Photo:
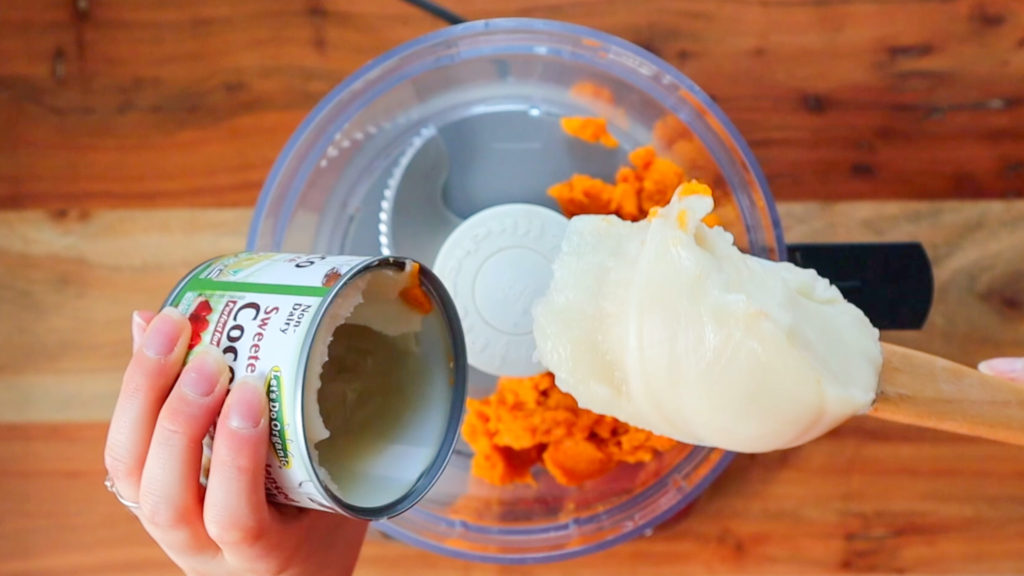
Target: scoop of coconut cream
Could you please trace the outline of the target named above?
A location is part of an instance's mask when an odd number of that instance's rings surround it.
[[[718,447],[739,452],[764,452],[796,446],[818,437],[850,417],[867,410],[874,400],[882,358],[878,332],[861,311],[844,299],[838,289],[813,271],[744,254],[734,244],[732,235],[720,227],[710,228],[701,221],[713,208],[713,199],[703,195],[677,196],[647,221],[627,222],[612,216],[579,216],[571,219],[549,290],[534,309],[534,333],[541,362],[556,375],[557,384],[584,407],[686,443]]]

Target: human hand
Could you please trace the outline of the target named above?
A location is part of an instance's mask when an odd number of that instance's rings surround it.
[[[1024,357],[1017,358],[1011,357],[1003,357],[1001,358],[995,358],[983,361],[978,366],[979,371],[991,375],[1001,377],[1006,379],[1020,382],[1024,382]]]
[[[159,314],[136,312],[132,319],[133,352],[111,420],[105,450],[105,466],[121,499],[139,506],[131,508],[153,539],[188,576],[297,576],[352,573],[366,529],[365,522],[330,513],[277,505],[267,502],[264,491],[264,469],[269,448],[268,407],[262,381],[241,378],[228,390],[228,367],[222,354],[212,346],[199,350],[182,369],[190,334],[189,322],[178,310],[166,309]],[[217,425],[206,489],[199,484],[203,440],[214,421]]]

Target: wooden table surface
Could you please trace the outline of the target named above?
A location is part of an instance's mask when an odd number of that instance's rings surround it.
[[[0,7],[0,454],[0,575],[160,575],[178,572],[103,487],[102,440],[127,353],[130,310],[156,307],[176,280],[201,258],[243,247],[251,206],[277,152],[302,117],[326,91],[370,57],[439,26],[437,21],[399,2],[309,1],[5,0]],[[988,356],[1024,353],[1024,156],[1024,5],[1018,0],[573,0],[450,0],[447,5],[471,19],[511,15],[561,19],[598,27],[638,43],[677,65],[713,95],[749,140],[774,187],[789,241],[922,240],[933,259],[938,289],[932,315],[923,331],[885,334],[883,338],[972,364]],[[647,537],[597,555],[552,566],[517,570],[453,561],[374,536],[365,547],[358,574],[620,574],[628,570],[656,574],[1024,573],[1024,449],[883,423],[856,419],[811,445],[781,453],[739,458],[688,514]]]

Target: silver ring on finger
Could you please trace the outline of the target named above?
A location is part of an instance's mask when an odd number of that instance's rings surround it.
[[[112,478],[108,475],[105,480],[104,484],[108,491],[110,491],[120,503],[129,509],[134,510],[139,508],[139,504],[126,499],[119,493],[114,483]]]

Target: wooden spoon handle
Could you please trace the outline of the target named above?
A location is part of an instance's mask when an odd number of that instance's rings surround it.
[[[869,415],[886,420],[963,434],[1020,445],[1024,445],[1024,383],[1010,381],[986,375],[973,369],[936,356],[883,342],[883,362],[877,396]]]

